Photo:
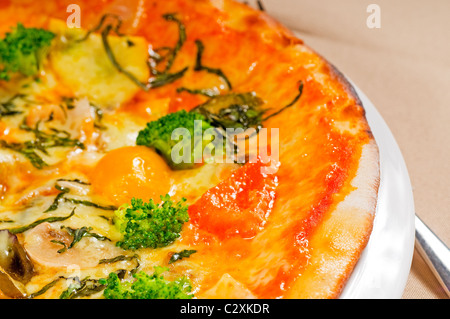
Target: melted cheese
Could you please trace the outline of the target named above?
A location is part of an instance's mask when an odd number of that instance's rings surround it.
[[[58,77],[64,84],[71,88],[76,96],[86,96],[94,103],[106,106],[117,106],[133,97],[139,89],[128,77],[118,71],[108,57],[102,42],[101,36],[97,34],[92,34],[86,39],[82,41],[87,31],[78,29],[68,29],[63,21],[53,20],[50,23],[50,30],[57,34],[56,50],[53,51],[50,57],[50,64]],[[146,63],[148,52],[146,39],[139,37],[122,37],[111,35],[108,39],[112,52],[123,69],[132,74],[140,81],[145,82],[149,76],[148,68]]]
[[[246,288],[243,284],[237,281],[231,276],[228,274],[224,274],[214,287],[202,294],[201,298],[212,299],[256,299],[256,297],[252,294],[250,290]]]
[[[195,39],[202,39],[205,45],[203,63],[212,68],[220,68],[234,85],[235,92],[254,92],[263,99],[269,111],[275,111],[288,104],[297,93],[299,81],[304,81],[305,91],[299,103],[264,124],[270,128],[279,128],[281,166],[277,174],[279,185],[273,190],[275,198],[267,221],[252,238],[232,237],[222,240],[191,223],[185,224],[180,239],[164,249],[140,249],[141,270],[151,273],[154,266],[167,265],[170,254],[187,249],[196,249],[196,254],[170,265],[169,278],[188,277],[192,282],[195,294],[200,298],[274,298],[289,295],[293,282],[298,279],[308,281],[308,264],[315,247],[310,246],[314,232],[332,209],[352,188],[349,181],[355,174],[360,148],[369,139],[361,108],[327,67],[324,61],[271,19],[232,1],[199,1],[174,0],[153,2],[140,8],[140,23],[129,30],[134,36],[109,35],[108,39],[118,63],[142,82],[148,81],[148,48],[173,47],[178,38],[178,28],[161,17],[165,13],[178,12],[180,18],[187,26],[188,39],[173,64],[173,71],[189,67],[184,77],[169,85],[145,93],[126,76],[118,71],[107,57],[100,34],[91,34],[85,41],[75,41],[86,35],[86,30],[68,29],[61,20],[41,18],[45,16],[55,17],[65,11],[52,2],[51,12],[41,11],[40,5],[30,4],[26,7],[10,7],[0,11],[0,19],[12,25],[20,18],[28,19],[32,25],[47,27],[58,35],[38,82],[26,79],[13,83],[0,83],[0,101],[6,101],[18,93],[25,95],[14,102],[21,116],[0,118],[0,138],[11,143],[35,139],[33,132],[19,129],[22,122],[46,132],[56,129],[83,143],[84,147],[60,147],[37,153],[48,165],[38,170],[24,154],[8,149],[0,149],[0,220],[11,220],[15,222],[0,224],[1,229],[23,226],[45,217],[67,216],[75,207],[75,215],[66,221],[41,225],[18,236],[35,264],[36,273],[26,288],[28,293],[35,292],[59,276],[103,278],[116,269],[131,269],[136,266],[134,261],[125,261],[114,264],[99,265],[97,260],[130,253],[114,246],[121,236],[109,220],[113,215],[112,211],[62,201],[55,210],[45,212],[52,204],[59,191],[55,187],[58,179],[75,179],[99,185],[106,183],[115,184],[134,169],[114,168],[114,158],[104,172],[96,175],[99,163],[117,150],[135,147],[136,136],[146,123],[170,112],[182,109],[189,110],[205,101],[205,97],[175,92],[178,87],[209,88],[217,92],[226,92],[223,80],[207,72],[193,71],[196,55]],[[164,179],[164,187],[175,200],[187,198],[189,204],[195,203],[204,193],[230,177],[240,165],[212,163],[189,171],[165,171],[159,160],[148,160],[147,166],[166,173],[157,176]],[[109,238],[111,242],[83,238],[75,248],[63,254],[58,254],[61,244],[52,243],[51,239],[67,240],[59,230],[62,225],[73,228],[92,227],[94,232]],[[68,183],[69,197],[105,205],[120,204],[112,197],[95,189],[95,185]],[[105,5],[85,1],[95,14],[86,16],[86,20],[92,27],[96,24]],[[63,280],[39,298],[57,298],[69,283]],[[144,179],[142,189],[158,188],[158,180]],[[18,18],[11,14],[15,9],[22,13]],[[330,240],[317,240],[324,247]],[[368,231],[364,227],[360,235],[365,237]],[[248,195],[257,198],[258,194],[250,191]],[[98,118],[97,110],[102,112],[102,119]]]

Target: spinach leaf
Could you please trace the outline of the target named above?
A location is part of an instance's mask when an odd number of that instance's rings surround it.
[[[163,73],[159,74],[154,78],[149,81],[149,87],[152,88],[156,88],[161,87],[174,82],[179,79],[182,78],[188,69],[188,67],[185,67],[185,68],[178,72],[174,73]]]
[[[195,41],[197,48],[196,64],[194,70],[197,71],[205,71],[209,73],[215,74],[222,78],[226,83],[230,91],[231,89],[232,91],[232,84],[222,70],[218,68],[213,68],[203,65],[202,59],[203,57],[204,49],[205,49],[204,45],[201,40],[197,40]]]
[[[121,66],[114,55],[108,39],[109,34],[113,31],[120,36],[124,35],[119,31],[122,21],[118,16],[109,14],[103,16],[100,22],[96,27],[89,31],[81,41],[85,39],[93,32],[101,30],[102,43],[108,58],[117,70],[126,76],[144,91],[148,91],[151,89],[158,88],[174,82],[184,76],[189,67],[187,67],[175,73],[169,73],[169,71],[172,67],[178,53],[186,40],[186,32],[185,27],[181,21],[176,18],[174,14],[167,14],[163,15],[164,19],[178,24],[179,32],[179,38],[174,48],[164,47],[156,50],[150,55],[148,64],[151,73],[154,77],[145,83],[142,82],[131,73]],[[163,61],[167,61],[166,65],[163,71],[158,71],[155,66]],[[115,25],[111,24],[106,24],[106,18],[110,16],[113,17],[118,21]],[[164,56],[160,54],[162,51],[168,52]],[[129,46],[132,42],[128,41]]]
[[[65,277],[61,276],[60,276],[49,283],[42,288],[38,291],[27,296],[28,299],[32,299],[45,293],[51,288],[57,284],[61,279],[65,279]]]
[[[65,229],[73,239],[69,246],[67,246],[64,242],[53,240],[51,241],[55,243],[61,244],[64,246],[62,249],[58,250],[58,253],[62,253],[74,247],[76,243],[80,242],[82,238],[87,237],[93,237],[101,241],[111,241],[110,239],[104,236],[99,235],[95,233],[91,232],[92,228],[93,227],[83,227],[76,229],[64,226],[61,226],[61,229]]]
[[[135,254],[131,256],[120,255],[116,257],[109,259],[101,259],[99,262],[99,264],[109,264],[118,262],[123,261],[127,261],[136,260],[137,265],[133,268],[130,272],[131,275],[135,274],[138,270],[140,266],[140,259],[139,255]]]
[[[11,229],[9,229],[9,232],[13,234],[17,234],[22,233],[39,225],[46,222],[51,223],[67,220],[75,214],[75,207],[68,216],[62,217],[51,217],[43,219],[38,220],[28,225]]]
[[[76,139],[72,139],[70,135],[67,131],[59,130],[55,128],[49,128],[50,133],[40,130],[39,126],[41,122],[37,122],[34,128],[27,125],[24,118],[24,120],[19,128],[23,130],[34,134],[35,138],[31,140],[20,143],[10,143],[0,139],[0,146],[22,154],[29,160],[34,167],[41,169],[49,165],[35,151],[39,151],[48,156],[48,150],[52,148],[61,147],[77,147],[85,150],[85,145]]]
[[[13,101],[19,98],[22,98],[26,95],[20,94],[16,94],[7,100],[7,101],[0,103],[0,118],[2,117],[18,115],[24,113],[21,111],[16,110],[16,106]]]
[[[297,95],[289,104],[270,114],[266,114],[270,111],[263,108],[264,101],[253,92],[241,93],[231,93],[215,96],[211,98],[206,102],[194,108],[191,112],[199,113],[206,117],[209,122],[214,126],[224,129],[231,128],[236,129],[241,127],[244,131],[250,128],[255,128],[258,132],[263,126],[263,122],[280,114],[287,109],[295,105],[302,96],[304,87],[303,82],[300,82]]]
[[[64,181],[67,182],[74,182],[83,185],[90,185],[90,184],[77,179],[70,180],[64,179],[58,179],[54,187],[60,191],[55,198],[50,206],[43,212],[46,213],[57,210],[61,202],[69,202],[76,205],[82,205],[99,209],[104,210],[108,210],[112,211],[117,210],[118,207],[111,205],[101,205],[90,201],[64,197],[64,196],[70,192],[70,188],[65,187],[58,184],[58,182]]]
[[[67,278],[72,280],[72,282],[66,290],[61,293],[58,299],[72,299],[84,297],[87,297],[104,290],[107,286],[97,279],[91,279],[87,277],[81,280],[79,277],[74,277],[72,278]]]
[[[249,128],[260,128],[262,125],[262,117],[265,111],[262,106],[265,102],[254,93],[228,93],[230,94],[221,95],[213,97],[203,104],[199,105],[191,111],[194,112],[199,113],[206,117],[209,122],[214,126],[223,128],[225,130],[228,128],[241,128],[245,130]]]
[[[193,94],[201,95],[209,97],[214,97],[219,95],[219,92],[213,89],[191,89],[184,87],[180,87],[178,88],[177,89],[177,93],[186,92]]]
[[[279,110],[269,115],[262,119],[263,122],[266,121],[271,118],[278,115],[287,109],[291,107],[297,103],[301,97],[303,93],[304,86],[303,81],[300,81],[300,84],[298,89],[298,93],[291,103],[290,101],[290,103]]]
[[[171,257],[169,261],[169,264],[171,264],[184,258],[188,258],[193,254],[197,252],[196,250],[184,250],[178,253],[174,253]]]
[[[175,59],[178,53],[181,49],[185,42],[187,38],[186,31],[186,29],[184,25],[180,20],[176,18],[175,14],[164,14],[163,17],[166,21],[171,21],[177,23],[179,35],[178,40],[174,48],[162,48],[162,50],[168,51],[167,55],[163,58],[167,60],[167,63],[165,69],[162,73],[167,73],[172,67]],[[157,48],[156,52],[160,51]]]

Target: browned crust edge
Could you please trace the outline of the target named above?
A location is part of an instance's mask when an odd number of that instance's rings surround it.
[[[312,286],[302,283],[296,287],[295,283],[291,289],[290,298],[301,298],[306,295],[307,298],[327,298],[332,299],[337,298],[341,295],[359,260],[370,239],[373,230],[375,214],[376,214],[381,173],[380,170],[380,156],[378,146],[369,126],[367,119],[365,106],[354,87],[342,72],[325,58],[307,45],[303,43],[301,45],[305,47],[317,56],[325,65],[329,75],[343,86],[349,97],[355,99],[355,104],[361,107],[362,111],[361,119],[369,128],[366,132],[369,138],[369,142],[363,146],[363,151],[364,155],[360,158],[357,174],[351,181],[352,185],[356,183],[356,188],[350,195],[345,198],[331,214],[331,216],[341,213],[346,213],[350,214],[352,207],[356,209],[355,214],[361,214],[361,222],[364,224],[359,237],[355,239],[356,245],[350,254],[348,252],[344,268],[339,268],[340,273],[334,273],[336,276],[334,282],[327,282],[322,291],[304,294],[304,289],[312,288]],[[292,42],[298,44],[299,38],[290,30],[281,23],[266,13],[250,8],[251,11],[256,11],[272,24],[269,28],[274,27],[287,38],[292,39]],[[361,203],[358,204],[355,198],[366,198],[370,201],[364,209]],[[320,271],[311,274],[320,284]],[[342,261],[335,261],[336,265]],[[316,287],[320,287],[319,283]]]

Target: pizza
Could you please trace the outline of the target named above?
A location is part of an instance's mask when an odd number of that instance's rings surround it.
[[[44,6],[34,1],[6,0],[0,3],[0,296],[4,298],[213,299],[338,298],[369,240],[376,210],[380,172],[378,148],[365,116],[364,107],[351,85],[338,70],[267,13],[232,0],[106,1],[48,1]]]

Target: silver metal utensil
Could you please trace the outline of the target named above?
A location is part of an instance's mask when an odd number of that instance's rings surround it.
[[[415,222],[416,232],[415,230],[416,238],[416,248],[433,272],[447,294],[450,298],[450,250],[423,222],[420,218],[416,216]]]

